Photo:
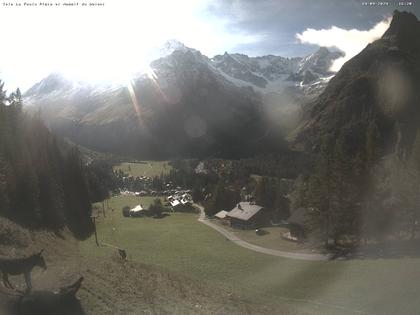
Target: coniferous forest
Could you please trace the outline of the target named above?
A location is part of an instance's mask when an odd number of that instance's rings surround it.
[[[103,172],[97,172],[98,167],[87,166],[83,161],[78,149],[67,144],[58,141],[40,119],[38,115],[27,115],[22,110],[22,103],[20,89],[8,95],[4,90],[4,82],[0,86],[0,215],[8,218],[30,228],[44,228],[57,231],[67,226],[77,237],[83,238],[89,235],[93,228],[91,220],[91,201],[102,200],[107,197],[108,189],[101,188],[101,182],[98,178]]]

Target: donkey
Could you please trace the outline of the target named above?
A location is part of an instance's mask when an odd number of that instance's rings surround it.
[[[33,255],[26,258],[0,258],[0,270],[2,274],[3,278],[3,283],[6,288],[14,289],[8,278],[9,275],[17,275],[24,274],[27,290],[30,291],[32,287],[30,274],[33,268],[37,266],[46,270],[47,268],[44,258],[42,257],[43,249],[38,253]]]
[[[83,277],[80,277],[76,282],[66,287],[62,287],[58,292],[42,291],[33,291],[25,294],[18,302],[18,314],[21,315],[58,315],[56,314],[65,315],[86,315],[76,295],[82,284]]]

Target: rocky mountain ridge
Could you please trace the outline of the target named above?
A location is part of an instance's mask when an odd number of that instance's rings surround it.
[[[58,74],[52,74],[28,90],[24,95],[24,103],[29,110],[40,110],[45,120],[55,132],[81,145],[101,151],[108,151],[121,154],[142,155],[149,157],[220,155],[229,157],[255,154],[263,148],[274,151],[282,146],[285,130],[294,125],[301,104],[308,98],[317,95],[332,75],[329,70],[332,60],[340,55],[323,48],[306,58],[286,58],[275,56],[251,57],[237,54],[217,56],[211,59],[196,50],[177,42],[170,42],[163,50],[168,54],[152,62],[148,73],[139,76],[126,84],[95,83],[91,84],[71,81]]]
[[[307,106],[305,119],[290,137],[296,147],[310,151],[318,151],[325,139],[336,139],[341,137],[349,154],[355,156],[362,153],[366,149],[368,133],[374,131],[376,136],[374,145],[380,156],[395,152],[402,154],[410,150],[420,124],[420,23],[412,13],[396,11],[389,28],[380,39],[370,44],[356,56],[347,62],[329,83],[322,94]]]

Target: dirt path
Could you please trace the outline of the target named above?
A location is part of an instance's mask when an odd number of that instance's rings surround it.
[[[330,256],[321,254],[313,254],[299,253],[289,252],[277,250],[266,248],[256,245],[249,243],[239,238],[232,233],[221,227],[209,221],[205,216],[204,208],[198,204],[194,204],[200,211],[198,221],[212,228],[217,231],[223,235],[228,239],[238,245],[245,248],[261,253],[274,256],[287,258],[294,259],[312,261],[320,261],[329,260]]]

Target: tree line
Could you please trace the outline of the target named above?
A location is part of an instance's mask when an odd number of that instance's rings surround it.
[[[379,150],[379,138],[378,129],[374,119],[365,127],[364,148],[355,154],[351,150],[343,134],[333,137],[326,137],[318,153],[313,174],[306,176],[301,176],[296,180],[291,198],[293,210],[302,207],[307,209],[306,229],[319,234],[327,247],[330,241],[337,245],[345,241],[358,244],[380,243],[386,240],[413,240],[417,237],[420,221],[420,132],[418,132],[411,144],[403,148],[396,146],[394,150],[385,154]]]
[[[44,228],[57,231],[67,226],[77,237],[86,237],[91,233],[93,228],[91,220],[91,202],[101,200],[108,196],[108,188],[100,181],[107,176],[108,171],[98,172],[99,167],[95,165],[90,167],[84,162],[78,149],[57,140],[43,123],[38,115],[30,116],[22,112],[22,97],[19,89],[8,95],[4,89],[4,83],[0,83],[0,215],[8,218],[30,228]]]

